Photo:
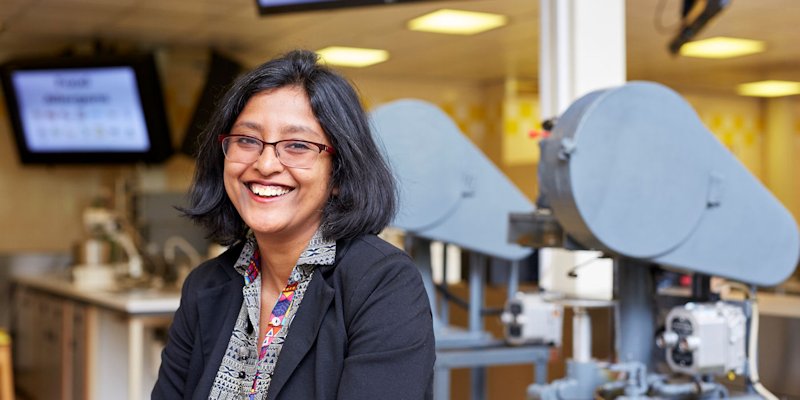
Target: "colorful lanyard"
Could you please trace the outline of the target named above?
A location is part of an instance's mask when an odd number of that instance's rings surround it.
[[[288,284],[283,290],[271,313],[267,326],[267,330],[259,352],[258,365],[261,365],[267,353],[268,348],[283,326],[285,318],[291,305],[294,294],[298,286],[299,282],[293,282],[290,280]],[[248,280],[253,281],[258,275],[259,255],[257,249],[251,259],[248,269]],[[262,372],[258,367],[251,388],[249,395],[249,400],[255,400],[257,385]]]

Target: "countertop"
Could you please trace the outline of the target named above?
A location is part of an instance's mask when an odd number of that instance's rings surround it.
[[[178,288],[161,289],[139,288],[128,289],[122,288],[89,288],[77,285],[69,279],[50,276],[44,279],[40,276],[19,276],[14,278],[15,283],[45,292],[93,304],[128,314],[171,314],[177,310],[180,299],[180,293]],[[767,292],[758,292],[760,315],[792,318],[800,318],[800,296],[793,294],[782,294]]]
[[[94,288],[86,287],[77,285],[69,279],[49,276],[45,278],[38,276],[18,276],[12,280],[16,284],[63,297],[88,303],[128,314],[172,314],[177,310],[180,299],[180,293],[179,289],[119,288],[112,287]]]

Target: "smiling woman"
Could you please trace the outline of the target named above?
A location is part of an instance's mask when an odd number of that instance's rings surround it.
[[[259,67],[235,81],[204,132],[186,215],[205,226],[214,239],[232,247],[219,257],[202,264],[186,279],[152,398],[157,399],[282,399],[419,399],[432,397],[434,343],[430,306],[418,271],[406,254],[375,236],[392,220],[395,209],[395,188],[392,176],[374,141],[364,111],[352,86],[338,74],[318,64],[315,53],[296,50]]]
[[[319,158],[322,148],[330,147],[329,141],[314,114],[305,91],[296,85],[292,85],[263,91],[251,97],[237,118],[231,133],[246,145],[234,144],[233,153],[229,145],[224,165],[224,184],[228,197],[244,222],[254,234],[260,248],[285,245],[283,241],[292,241],[290,257],[277,268],[284,268],[287,277],[297,257],[320,226],[325,206],[330,198],[333,186],[331,181],[333,156],[330,152]],[[306,152],[297,151],[290,153],[284,144],[301,143],[305,140],[323,142],[315,157],[310,144],[305,146]],[[273,151],[260,151],[256,153],[252,146],[260,147],[269,142],[276,143]],[[279,291],[285,284],[285,277],[279,274],[275,278],[275,289]],[[252,157],[245,159],[235,157],[249,147]],[[294,164],[299,160],[304,162],[301,167]]]

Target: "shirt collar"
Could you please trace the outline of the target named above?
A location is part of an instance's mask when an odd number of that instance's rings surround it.
[[[335,241],[325,240],[318,229],[301,254],[296,265],[333,265],[335,260],[336,250],[336,245]],[[256,240],[252,231],[249,231],[246,237],[244,246],[237,261],[234,266],[235,270],[245,278],[246,285],[254,282],[258,275],[260,268],[260,257]]]

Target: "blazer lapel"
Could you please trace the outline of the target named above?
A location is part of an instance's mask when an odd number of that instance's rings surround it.
[[[334,289],[328,285],[321,270],[325,267],[314,270],[314,276],[309,284],[297,314],[291,324],[290,331],[282,347],[273,375],[268,392],[267,399],[275,399],[284,385],[316,340],[322,321],[334,297]]]
[[[244,279],[232,279],[223,285],[202,290],[198,295],[198,317],[203,350],[204,366],[215,365],[219,365],[227,348],[232,330],[240,311],[243,300],[242,288]],[[202,371],[202,376],[194,393],[210,393],[218,368],[207,368]]]

